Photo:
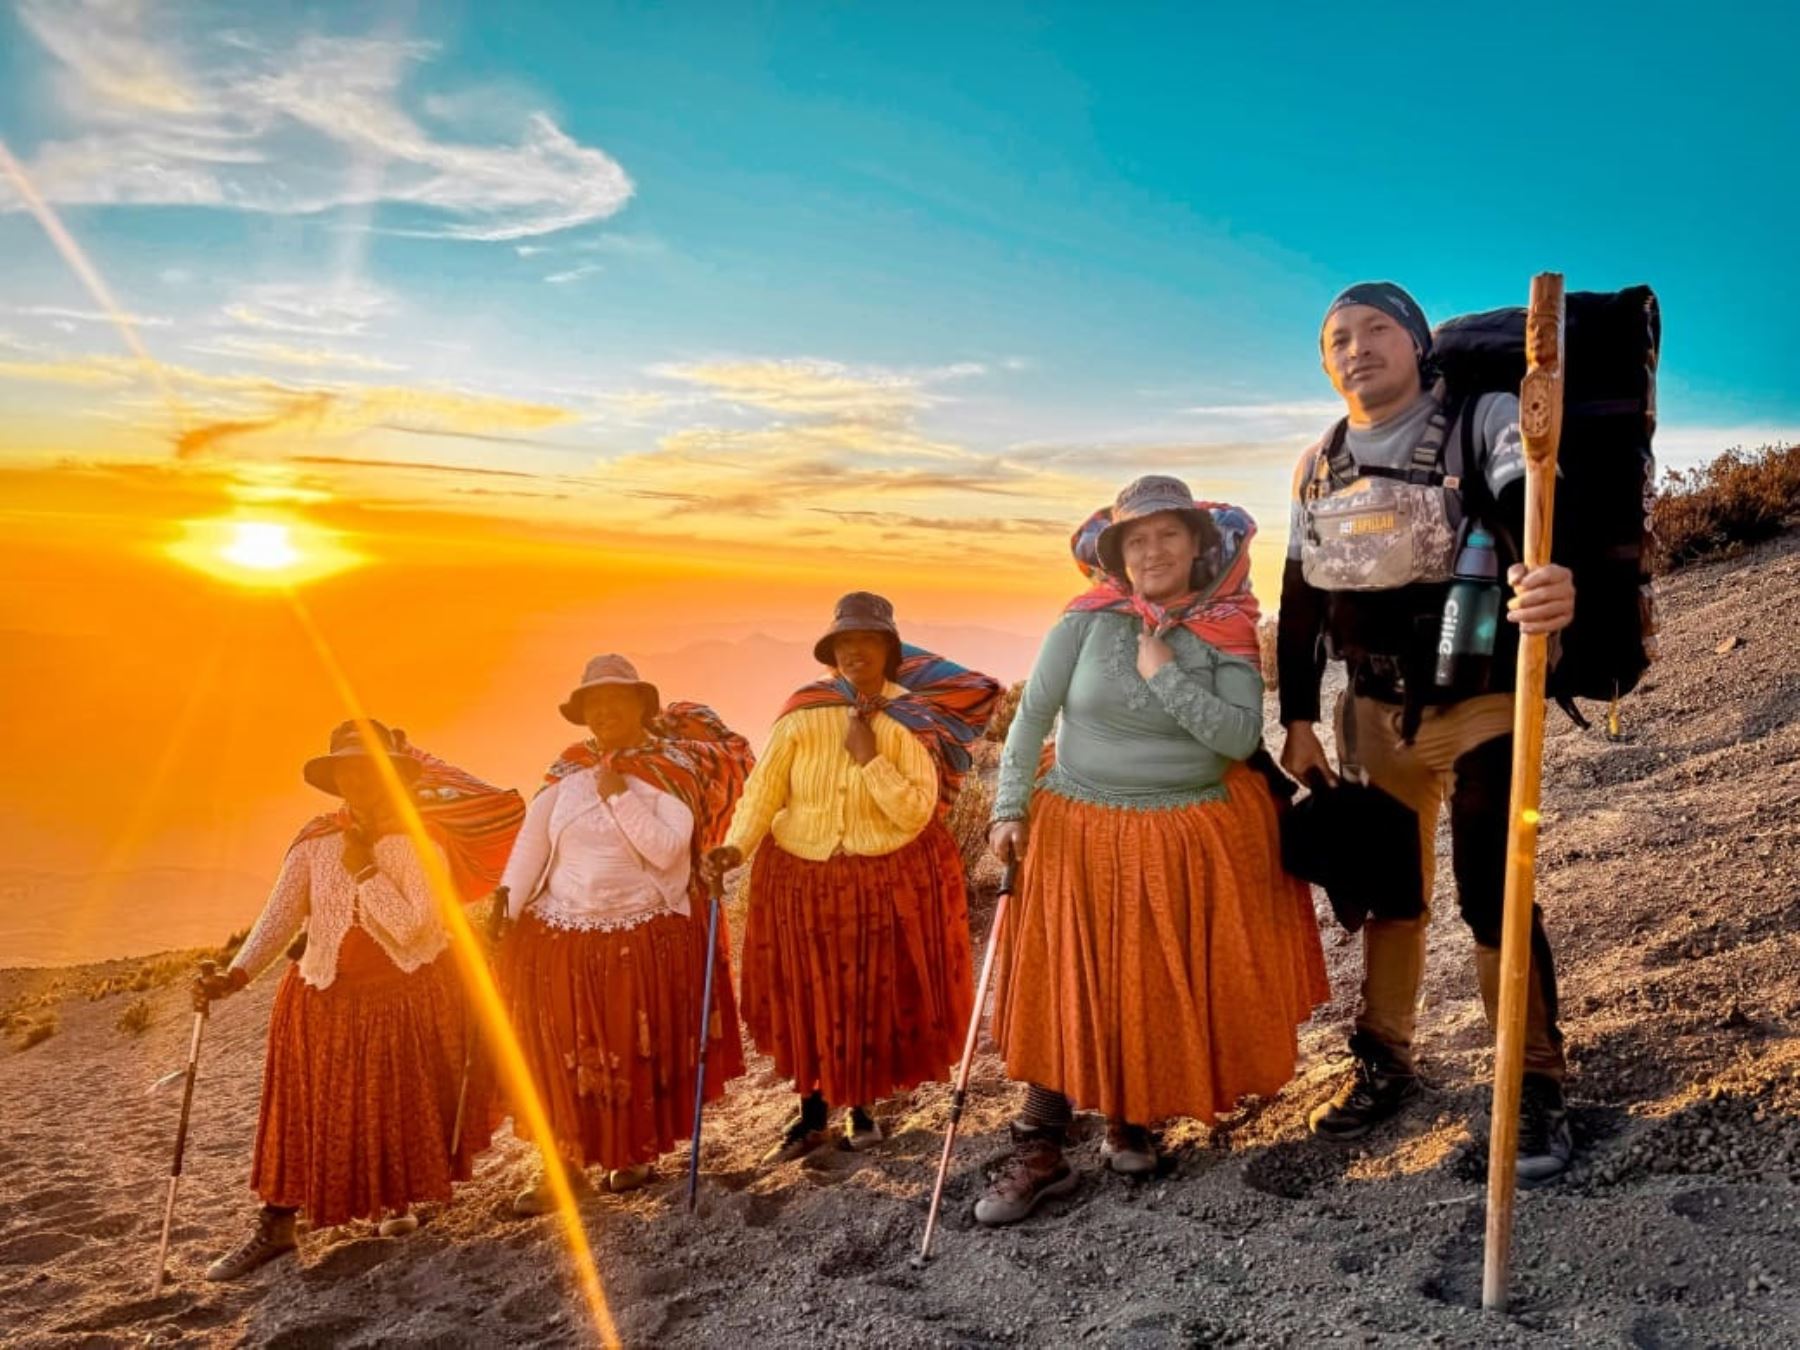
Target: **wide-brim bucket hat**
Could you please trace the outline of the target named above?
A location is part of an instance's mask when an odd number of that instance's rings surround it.
[[[890,678],[897,672],[901,653],[901,641],[891,603],[884,597],[870,592],[852,592],[840,598],[835,607],[831,626],[815,644],[813,652],[820,665],[836,666],[834,643],[836,637],[846,632],[878,632],[887,635],[891,651],[888,672]]]
[[[1129,524],[1155,515],[1169,513],[1180,515],[1203,545],[1216,534],[1210,513],[1197,505],[1189,488],[1181,479],[1163,475],[1148,475],[1134,480],[1119,493],[1111,513],[1111,522],[1100,534],[1095,547],[1099,561],[1108,572],[1120,577],[1127,575],[1122,554],[1123,534]]]
[[[586,725],[583,707],[586,696],[592,690],[605,687],[632,687],[638,690],[644,703],[646,720],[656,715],[662,707],[658,689],[652,684],[640,679],[634,665],[620,654],[603,654],[591,658],[585,667],[581,681],[560,706],[560,712],[570,723]]]
[[[352,720],[340,724],[331,732],[328,753],[308,760],[303,767],[303,777],[308,784],[334,796],[342,796],[337,783],[338,770],[346,760],[370,758],[385,754],[403,783],[410,784],[417,779],[423,767],[421,762],[403,750],[404,736],[373,720],[367,724],[374,734],[373,742],[365,738],[361,724]]]

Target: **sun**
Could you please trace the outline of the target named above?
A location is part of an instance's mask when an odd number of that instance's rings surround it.
[[[336,533],[296,517],[262,517],[234,516],[181,522],[182,536],[166,546],[168,554],[179,562],[211,577],[247,588],[288,588],[314,581],[360,564],[364,558],[343,546]]]
[[[289,525],[276,522],[242,521],[233,526],[231,540],[221,551],[221,556],[228,562],[258,571],[278,571],[295,567],[303,558],[294,545]]]

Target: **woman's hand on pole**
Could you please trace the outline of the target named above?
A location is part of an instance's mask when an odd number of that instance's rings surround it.
[[[223,972],[219,971],[208,961],[196,974],[191,986],[193,1005],[196,1011],[205,1011],[211,1002],[224,998],[241,990],[248,982],[248,976],[241,968],[232,967]]]
[[[990,828],[988,837],[990,850],[1004,864],[1020,860],[1025,856],[1028,828],[1024,820],[995,822]]]
[[[703,859],[702,868],[706,880],[710,883],[718,883],[723,881],[727,874],[741,865],[743,861],[742,851],[731,845],[721,845],[710,850]]]

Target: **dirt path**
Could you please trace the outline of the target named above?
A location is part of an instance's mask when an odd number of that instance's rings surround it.
[[[1175,1122],[1163,1175],[1139,1185],[1099,1172],[1092,1132],[1075,1152],[1084,1179],[1077,1194],[1018,1229],[980,1233],[967,1217],[1016,1096],[984,1058],[949,1194],[938,1259],[923,1273],[910,1267],[948,1103],[941,1086],[879,1108],[891,1141],[870,1156],[835,1153],[767,1172],[754,1165],[792,1100],[760,1060],[709,1125],[703,1210],[692,1223],[678,1213],[677,1158],[646,1193],[589,1201],[584,1212],[620,1331],[631,1345],[1315,1345],[1791,1346],[1800,1343],[1800,887],[1800,537],[1789,535],[1746,558],[1685,573],[1665,588],[1665,658],[1629,709],[1623,744],[1552,721],[1541,888],[1559,958],[1581,1161],[1565,1184],[1522,1197],[1512,1315],[1479,1313],[1487,1040],[1454,899],[1439,892],[1422,1024],[1426,1100],[1362,1148],[1331,1148],[1305,1135],[1304,1113],[1335,1079],[1357,959],[1335,929],[1326,935],[1336,998],[1305,1031],[1299,1081],[1213,1131]],[[151,1027],[135,1037],[114,1029],[125,996],[61,1005],[58,1034],[30,1050],[0,1050],[0,1317],[8,1345],[95,1347],[179,1343],[444,1347],[583,1344],[587,1334],[551,1223],[503,1217],[530,1159],[509,1139],[485,1159],[475,1180],[415,1237],[390,1242],[356,1229],[308,1236],[299,1257],[229,1289],[199,1283],[198,1270],[243,1230],[253,1207],[244,1185],[271,979],[214,1019],[171,1267],[179,1283],[155,1304],[143,1299],[177,1094],[144,1089],[182,1060],[187,1026],[178,989],[155,993]],[[0,977],[0,1003],[36,977]]]

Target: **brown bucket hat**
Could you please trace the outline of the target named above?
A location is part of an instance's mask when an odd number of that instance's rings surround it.
[[[879,595],[867,592],[852,592],[840,598],[836,604],[831,627],[815,644],[813,654],[821,665],[836,666],[832,640],[841,633],[856,631],[882,632],[889,637],[892,651],[888,672],[890,679],[899,668],[901,642],[891,602]]]
[[[631,686],[637,688],[644,701],[646,719],[655,716],[662,708],[659,692],[654,685],[641,680],[633,664],[620,654],[603,654],[591,658],[584,669],[582,680],[560,706],[561,713],[570,723],[586,725],[582,710],[583,699],[589,690],[610,686]]]
[[[403,751],[405,733],[391,730],[383,724],[371,720],[368,725],[374,733],[374,742],[366,741],[360,724],[353,720],[340,723],[331,733],[328,754],[307,760],[303,768],[303,777],[308,784],[332,795],[341,796],[337,784],[338,767],[346,760],[368,758],[376,754],[386,754],[403,783],[409,784],[417,779],[422,769],[420,761]]]
[[[1096,545],[1098,560],[1107,571],[1121,577],[1126,575],[1122,554],[1122,538],[1125,526],[1134,521],[1158,514],[1173,513],[1182,516],[1204,544],[1216,531],[1209,512],[1197,506],[1189,488],[1182,480],[1166,475],[1147,475],[1134,480],[1119,493],[1112,511],[1112,522],[1099,535]]]

